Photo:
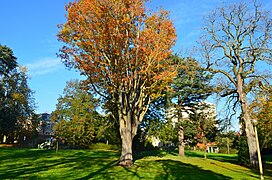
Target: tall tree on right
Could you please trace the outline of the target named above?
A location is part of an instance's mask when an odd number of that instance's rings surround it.
[[[206,60],[208,69],[216,75],[215,77],[220,78],[220,82],[218,84],[218,91],[222,97],[229,97],[229,102],[232,101],[234,106],[234,111],[239,106],[241,110],[241,118],[245,125],[245,129],[249,151],[250,163],[253,166],[257,167],[258,163],[256,141],[249,111],[249,97],[252,91],[257,88],[260,89],[265,88],[269,82],[269,73],[265,73],[264,69],[270,64],[272,63],[271,54],[272,56],[271,42],[272,22],[270,14],[266,11],[255,0],[252,4],[241,3],[226,5],[211,12],[207,18],[204,27],[205,34],[200,43],[203,51],[203,56]]]

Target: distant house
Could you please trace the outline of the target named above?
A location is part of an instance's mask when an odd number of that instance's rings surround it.
[[[216,142],[210,142],[212,143],[207,143],[206,146],[206,152],[211,153],[218,153],[219,151],[219,147],[218,147]],[[196,147],[200,149],[205,149],[205,145],[202,143],[197,143]]]
[[[53,129],[54,124],[55,126],[55,122],[51,122],[50,118],[51,116],[52,115],[47,113],[43,113],[39,115],[39,119],[40,119],[39,125],[37,130],[40,136],[41,135],[53,136],[55,135],[55,131]]]

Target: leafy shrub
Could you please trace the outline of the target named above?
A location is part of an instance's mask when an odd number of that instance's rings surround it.
[[[238,161],[243,165],[248,165],[250,164],[249,159],[249,152],[247,143],[247,139],[245,133],[243,133],[240,137],[238,147]]]

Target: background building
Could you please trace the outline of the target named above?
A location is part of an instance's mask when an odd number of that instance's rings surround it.
[[[52,115],[47,113],[43,113],[39,115],[39,121],[40,119],[39,125],[37,130],[39,135],[53,136],[55,135],[55,131],[53,129],[54,124],[55,126],[55,122],[51,122],[50,118],[51,116]]]

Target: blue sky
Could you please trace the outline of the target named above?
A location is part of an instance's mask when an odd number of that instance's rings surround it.
[[[57,25],[65,22],[64,13],[65,15],[65,6],[70,0],[10,0],[1,1],[1,9],[0,14],[1,20],[0,27],[0,45],[6,45],[11,48],[18,59],[19,64],[27,67],[29,71],[28,73],[31,78],[29,81],[30,88],[35,92],[35,96],[37,108],[37,113],[45,112],[49,113],[54,110],[58,97],[62,94],[66,81],[80,77],[78,72],[72,70],[68,71],[56,56],[61,45],[57,40],[56,35],[58,31]],[[176,28],[178,36],[178,40],[174,50],[178,52],[194,45],[201,33],[202,18],[209,13],[211,9],[220,4],[221,0],[154,0],[149,3],[149,8],[162,7],[170,12]],[[271,7],[272,3],[268,1],[262,1],[266,7]]]

